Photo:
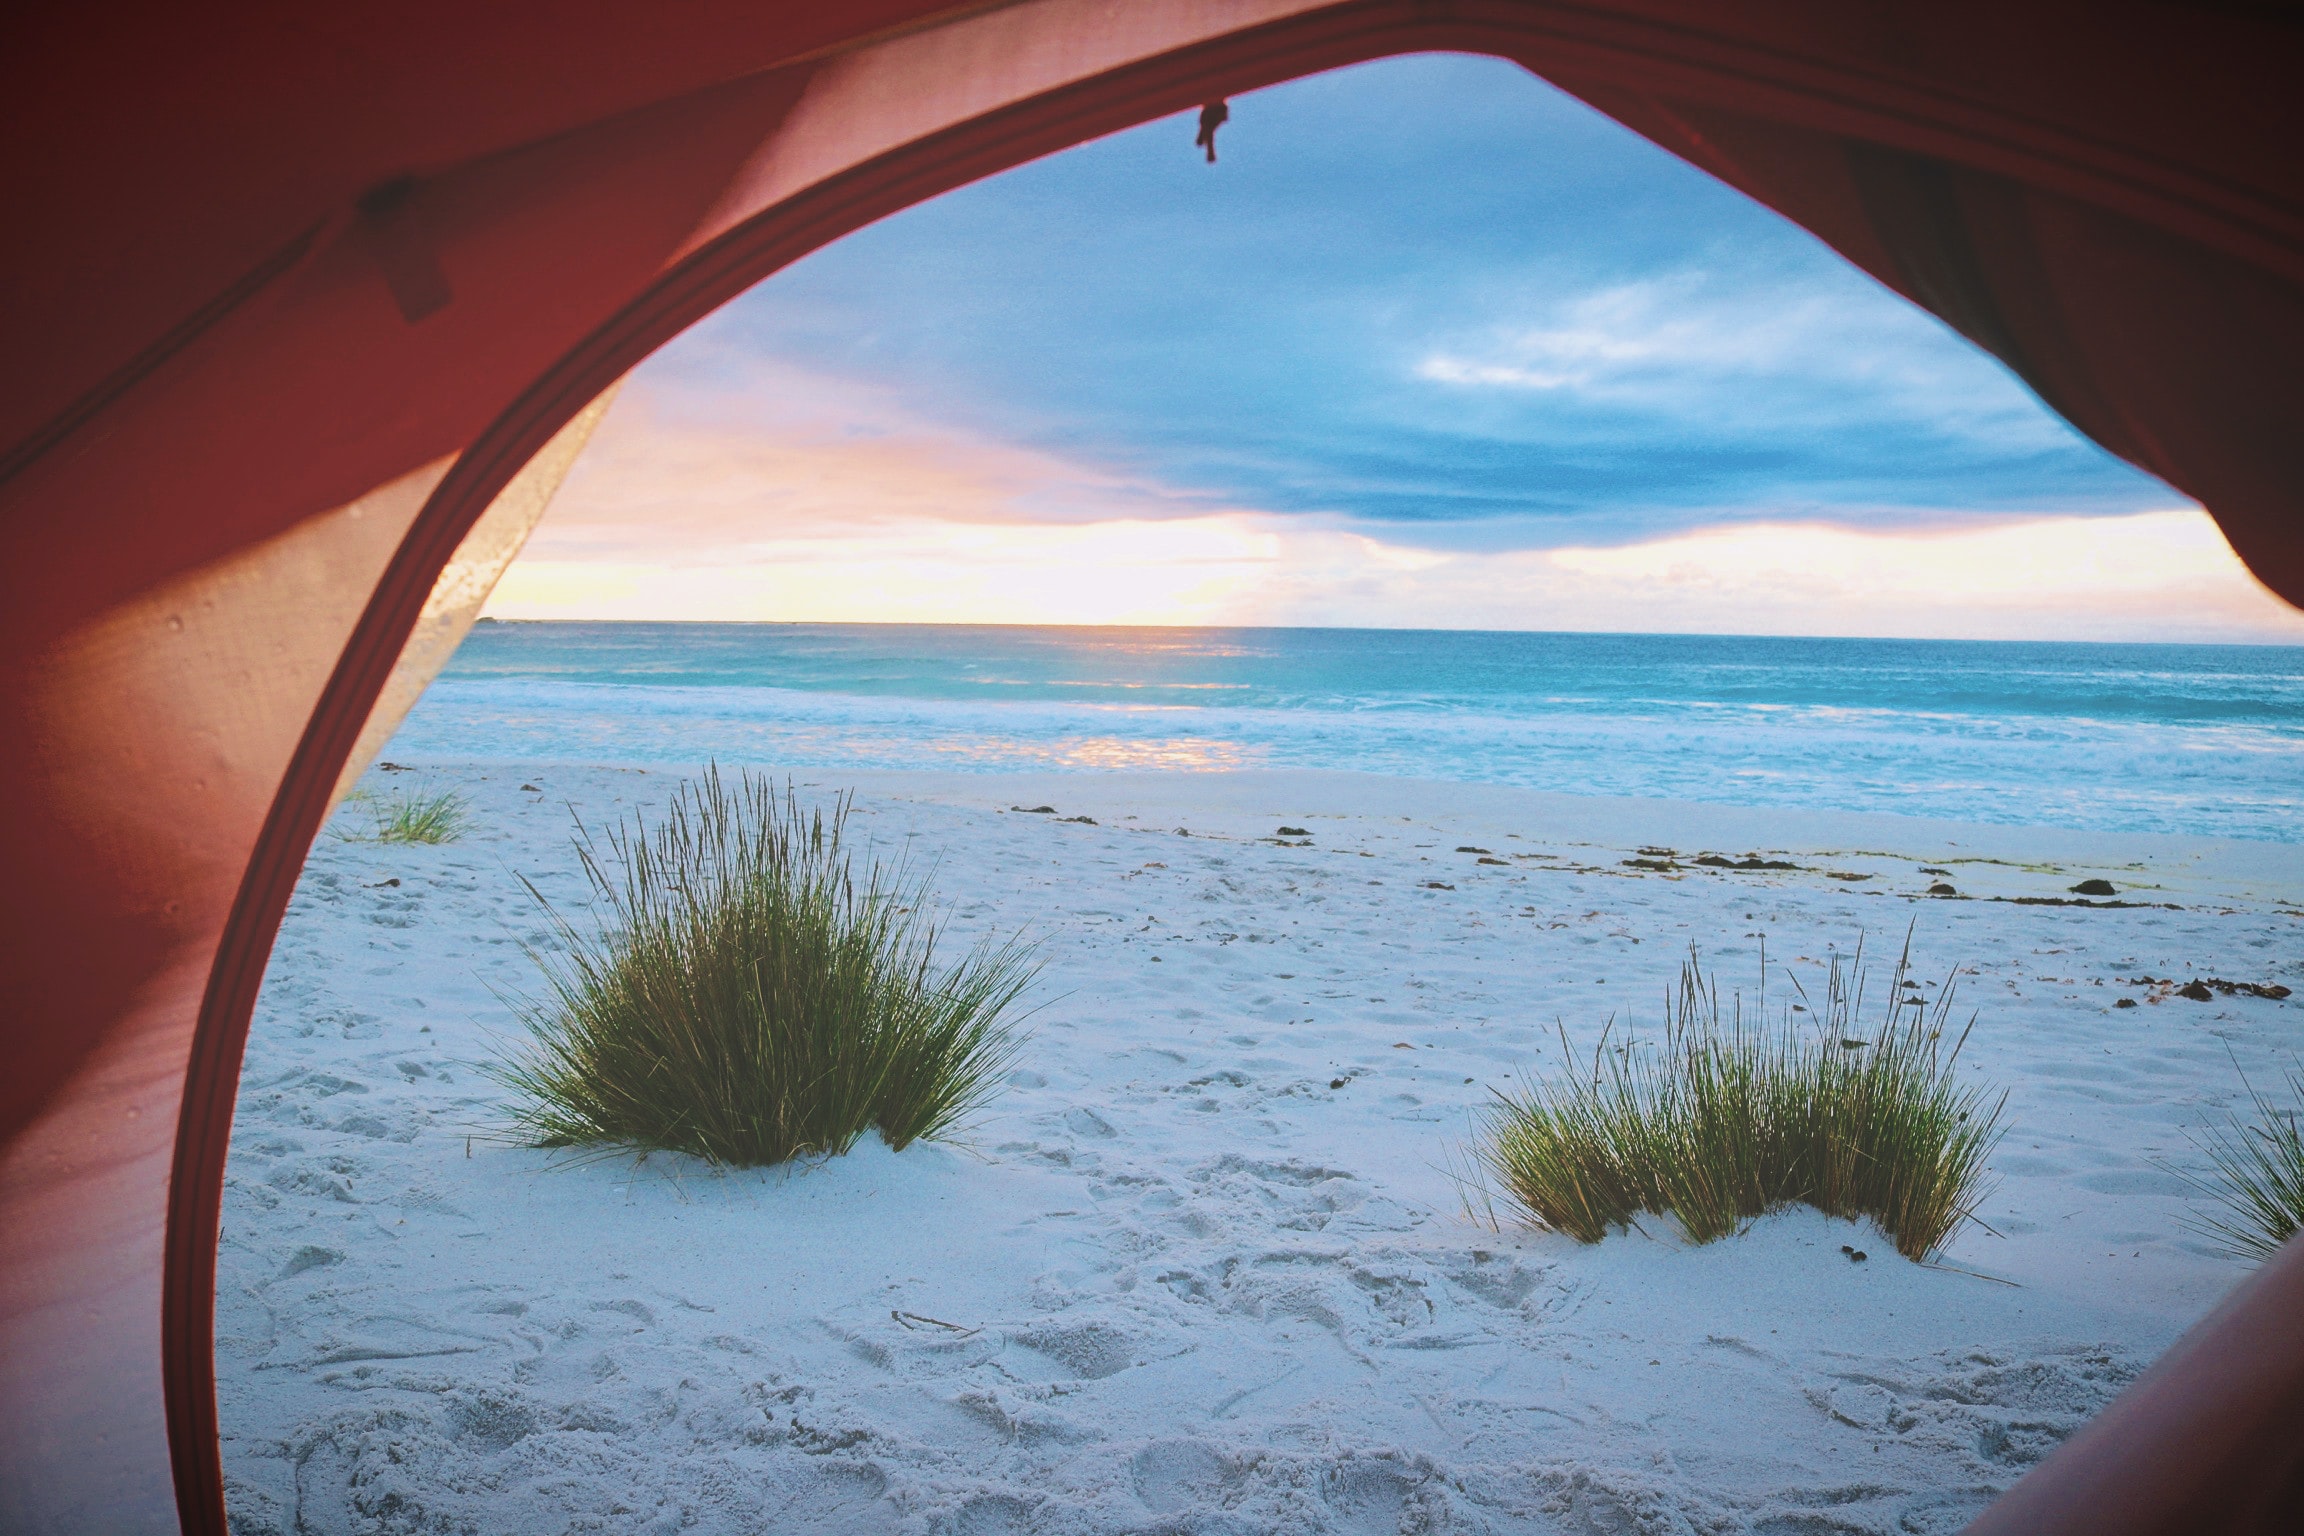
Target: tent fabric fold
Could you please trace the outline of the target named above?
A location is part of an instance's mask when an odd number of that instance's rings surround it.
[[[1404,52],[1459,49],[1512,59],[1799,224],[1994,355],[2079,430],[2204,504],[2266,586],[2304,604],[2304,29],[2275,9],[2135,0],[1779,0],[1735,8],[1687,0],[1024,0],[1008,2],[709,0],[654,10],[585,0],[174,8],[95,0],[20,23],[0,60],[5,284],[0,284],[0,659],[0,937],[11,987],[0,1107],[0,1530],[223,1533],[210,1326],[223,1161],[246,1023],[288,893],[346,766],[436,666],[581,440],[584,412],[655,347],[770,272],[878,217],[1081,140],[1314,71]],[[2292,1245],[2096,1424],[2024,1480],[1982,1529],[2270,1531],[2301,1495],[2293,1425],[2304,1418],[2304,1250]]]

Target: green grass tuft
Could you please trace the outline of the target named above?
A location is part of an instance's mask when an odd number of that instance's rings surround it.
[[[2220,1244],[2233,1258],[2267,1260],[2304,1227],[2304,1129],[2299,1129],[2299,1108],[2281,1108],[2242,1077],[2257,1115],[2254,1124],[2234,1114],[2223,1129],[2210,1134],[2203,1148],[2216,1170],[2215,1180],[2184,1176],[2223,1206],[2224,1214],[2191,1222],[2194,1230]],[[2292,1071],[2287,1079],[2291,1095],[2304,1107],[2304,1076]]]
[[[1037,970],[1023,942],[983,943],[947,970],[936,966],[937,926],[925,916],[926,881],[872,860],[860,877],[842,840],[850,801],[839,799],[828,814],[802,812],[791,792],[746,775],[731,789],[715,770],[678,790],[664,819],[611,832],[607,858],[581,829],[577,846],[602,914],[595,933],[580,932],[544,903],[566,947],[563,961],[543,958],[547,995],[520,1005],[530,1040],[492,1066],[494,1077],[520,1094],[514,1126],[531,1145],[671,1149],[733,1167],[773,1164],[801,1155],[843,1153],[872,1126],[894,1147],[946,1135],[987,1101],[1024,1038],[1008,1016]]]
[[[1473,1149],[1475,1160],[1529,1220],[1593,1243],[1642,1212],[1675,1215],[1692,1242],[1709,1242],[1778,1207],[1803,1202],[1834,1216],[1872,1218],[1908,1258],[1923,1259],[1940,1249],[1972,1212],[1982,1193],[1985,1160],[1998,1140],[2005,1096],[1958,1083],[1954,1069],[1967,1032],[1942,1049],[1954,989],[1948,982],[1932,1009],[1907,998],[1909,944],[1891,979],[1886,1013],[1868,1034],[1857,1027],[1864,977],[1861,952],[1845,967],[1834,957],[1823,1006],[1800,1028],[1789,1009],[1777,1027],[1745,1024],[1738,998],[1724,1020],[1716,984],[1705,977],[1694,952],[1683,965],[1677,997],[1668,997],[1662,1046],[1602,1038],[1585,1073],[1497,1094]]]
[[[358,791],[348,797],[347,813],[356,806],[370,818],[366,830],[348,830],[340,825],[335,835],[345,841],[439,845],[458,840],[469,824],[470,801],[456,791],[435,791],[418,788],[380,796]]]

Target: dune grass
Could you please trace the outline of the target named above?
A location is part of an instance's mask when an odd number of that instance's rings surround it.
[[[2190,1222],[2194,1230],[2222,1246],[2229,1255],[2246,1260],[2266,1260],[2304,1227],[2304,1128],[2299,1127],[2299,1114],[2304,1112],[2304,1075],[2291,1071],[2287,1082],[2296,1107],[2283,1108],[2243,1077],[2255,1112],[2253,1121],[2232,1114],[2225,1126],[2209,1134],[2202,1147],[2217,1172],[2212,1180],[2184,1174],[2196,1187],[2222,1205],[2222,1213]]]
[[[440,845],[458,840],[469,824],[470,801],[455,791],[418,788],[381,795],[358,793],[350,797],[347,812],[357,808],[371,823],[365,830],[340,830],[337,835],[345,841]]]
[[[661,822],[617,828],[604,854],[580,827],[578,847],[600,918],[584,932],[545,905],[563,942],[563,957],[538,956],[548,982],[543,996],[519,1004],[529,1039],[493,1065],[496,1079],[516,1091],[515,1130],[530,1145],[679,1150],[722,1165],[751,1166],[844,1151],[874,1126],[893,1147],[947,1135],[990,1098],[1023,1038],[1012,1011],[1036,971],[1027,944],[984,942],[947,969],[937,966],[938,927],[926,913],[927,880],[870,859],[859,875],[844,839],[849,800],[817,813],[748,774],[732,787],[714,770],[679,789]]]
[[[1672,1214],[1693,1242],[1711,1242],[1776,1207],[1803,1202],[1834,1216],[1871,1218],[1910,1259],[1926,1259],[1970,1217],[1983,1188],[1984,1162],[1998,1139],[2005,1096],[1959,1081],[1954,1072],[1967,1030],[1944,1048],[1954,989],[1948,981],[1931,1008],[1909,987],[1909,940],[1890,980],[1885,1011],[1869,1033],[1858,1028],[1865,974],[1861,955],[1831,964],[1822,1006],[1782,1014],[1779,1024],[1746,1023],[1737,997],[1724,1018],[1719,993],[1692,950],[1667,1011],[1661,1045],[1602,1037],[1585,1072],[1496,1094],[1472,1151],[1478,1165],[1530,1221],[1593,1243],[1641,1213]]]

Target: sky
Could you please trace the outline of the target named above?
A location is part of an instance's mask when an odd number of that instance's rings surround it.
[[[1193,115],[1157,121],[964,188],[866,229],[771,278],[636,369],[489,612],[499,616],[982,622],[1274,624],[2304,642],[2304,619],[2256,585],[2194,503],[2073,433],[1997,363],[1801,231],[1508,63],[1430,55],[1340,70],[1235,99],[1212,167],[1192,148]]]

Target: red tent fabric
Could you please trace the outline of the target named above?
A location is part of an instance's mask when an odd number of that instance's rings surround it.
[[[624,370],[715,305],[829,239],[953,186],[1101,133],[1314,70],[1410,50],[1473,50],[1512,58],[1797,221],[2003,359],[2082,431],[2203,501],[2265,584],[2304,603],[2304,118],[2304,33],[2285,8],[2237,3],[1772,0],[1731,7],[1676,0],[1099,0],[561,3],[146,6],[96,0],[17,21],[0,60],[6,369],[0,371],[0,723],[6,1009],[0,1028],[0,1527],[44,1531],[223,1531],[209,1331],[218,1202],[241,1041],[274,929],[337,779],[458,544],[537,454]],[[1985,1517],[1993,1530],[2269,1529],[2298,1497],[2304,1397],[2304,1251],[2293,1246],[2111,1411]]]

